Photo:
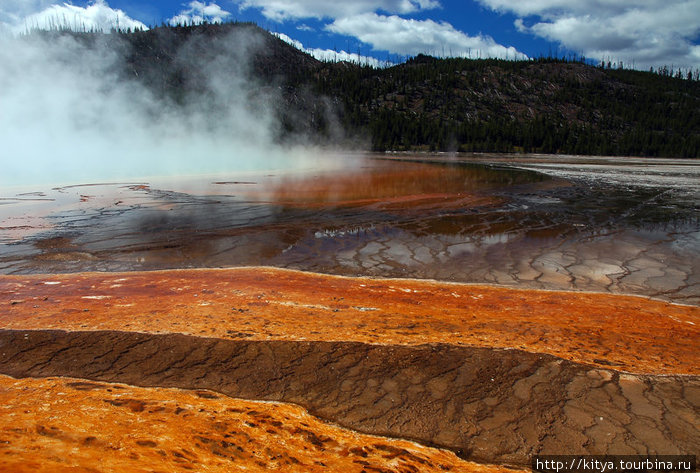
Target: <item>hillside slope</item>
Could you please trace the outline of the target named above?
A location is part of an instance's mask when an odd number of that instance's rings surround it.
[[[207,107],[226,107],[211,90],[211,75],[227,78],[245,91],[253,109],[262,103],[273,110],[277,120],[276,135],[280,141],[300,139],[383,150],[419,150],[562,153],[604,155],[625,155],[700,158],[700,82],[631,70],[606,69],[577,62],[553,59],[526,61],[439,59],[421,55],[401,64],[382,69],[347,63],[322,63],[251,23],[228,24],[154,28],[147,31],[106,35],[98,33],[71,33],[89,45],[107,45],[117,51],[123,60],[122,80],[136,80],[151,89],[157,97],[182,105],[211,95]],[[52,36],[66,32],[34,33]]]
[[[348,128],[370,129],[374,149],[429,149],[470,151],[525,152],[692,157],[700,157],[700,83],[637,71],[601,69],[584,64],[554,60],[520,61],[419,58],[383,71],[357,67],[347,70],[336,68],[318,81],[322,91],[340,99],[345,107],[345,122]]]

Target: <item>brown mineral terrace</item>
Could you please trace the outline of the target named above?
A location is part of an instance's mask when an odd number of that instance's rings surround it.
[[[461,460],[452,452],[426,447],[411,442],[360,434],[318,420],[299,407],[290,404],[248,401],[228,397],[209,391],[187,391],[178,389],[140,388],[121,384],[88,382],[72,378],[16,379],[0,375],[0,471],[16,473],[52,473],[125,472],[136,473],[204,471],[210,472],[263,471],[274,469],[291,473],[336,471],[341,472],[446,472],[502,473],[506,468],[482,465]]]
[[[162,334],[175,333],[209,338],[256,341],[336,341],[388,345],[418,345],[434,343],[516,350],[552,355],[565,360],[633,373],[700,375],[700,307],[679,305],[641,297],[591,293],[529,290],[419,280],[352,278],[262,267],[225,269],[175,270],[146,272],[0,276],[0,327],[6,330],[122,331]]]

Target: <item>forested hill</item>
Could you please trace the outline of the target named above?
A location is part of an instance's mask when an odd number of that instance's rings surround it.
[[[588,65],[554,60],[525,61],[420,58],[385,70],[353,68],[343,71],[335,70],[318,82],[322,92],[339,98],[345,109],[344,119],[348,129],[369,128],[374,149],[414,149],[511,152],[524,152],[681,157],[700,158],[700,82],[661,76],[647,72],[602,69]]]
[[[230,70],[231,78],[244,67],[248,84],[256,84],[250,95],[267,92],[275,94],[274,107],[279,120],[278,139],[290,140],[300,136],[320,142],[332,141],[380,150],[426,150],[654,156],[700,158],[700,81],[666,74],[596,67],[579,62],[554,59],[511,61],[488,59],[438,59],[422,55],[395,66],[378,69],[358,64],[320,62],[253,24],[231,24],[155,28],[150,30],[101,36],[113,39],[94,41],[99,33],[72,33],[86,43],[111,43],[124,57],[124,79],[141,81],[158,94],[178,103],[204,89],[208,71],[204,60]]]

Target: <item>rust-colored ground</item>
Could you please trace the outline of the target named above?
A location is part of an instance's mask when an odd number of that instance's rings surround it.
[[[0,375],[0,471],[9,473],[40,472],[54,473],[123,472],[137,473],[202,471],[227,473],[235,471],[259,472],[273,470],[295,473],[328,472],[441,472],[448,471],[498,473],[505,472],[506,468],[480,465],[461,460],[452,452],[422,446],[411,442],[359,434],[318,420],[299,407],[289,404],[238,400],[207,391],[190,391],[160,388],[139,388],[121,384],[88,382],[71,378],[15,379]]]
[[[224,181],[214,182],[219,187],[211,189],[213,193],[232,191],[237,195],[253,201],[265,201],[284,206],[308,208],[339,207],[364,207],[369,209],[424,211],[431,208],[440,209],[452,209],[497,203],[501,198],[485,195],[480,191],[499,186],[492,179],[493,171],[482,171],[461,167],[420,163],[414,163],[410,166],[397,166],[387,161],[373,161],[356,168],[351,168],[341,172],[337,170],[272,179],[267,177],[257,182]]]
[[[155,333],[178,333],[223,339],[356,341],[375,344],[412,345],[438,343],[497,348],[514,348],[532,352],[551,354],[569,360],[637,373],[670,374],[700,374],[700,356],[696,347],[700,338],[700,308],[667,303],[638,297],[587,293],[519,290],[486,286],[451,284],[427,281],[348,278],[260,267],[217,270],[180,270],[151,272],[16,276],[0,276],[0,326],[6,329],[116,330]]]

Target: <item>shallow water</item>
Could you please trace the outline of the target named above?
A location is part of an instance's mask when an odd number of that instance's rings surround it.
[[[6,274],[51,272],[147,270],[173,268],[266,265],[348,275],[425,278],[537,288],[587,290],[646,295],[682,303],[700,304],[700,211],[700,163],[617,158],[470,156],[393,156],[347,157],[347,166],[332,170],[309,170],[293,173],[233,174],[55,188],[0,190],[0,272]]]

